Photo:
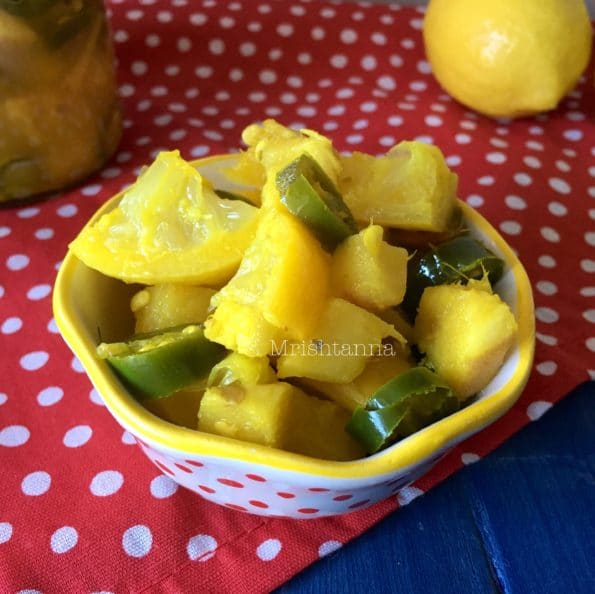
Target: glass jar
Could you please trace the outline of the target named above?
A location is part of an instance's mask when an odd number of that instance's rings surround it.
[[[69,186],[102,166],[115,150],[121,135],[121,114],[117,94],[112,51],[103,0],[0,0],[0,202],[22,198]]]

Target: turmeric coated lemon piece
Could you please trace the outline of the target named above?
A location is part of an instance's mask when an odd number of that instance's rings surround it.
[[[256,229],[258,209],[242,201],[221,199],[197,170],[181,158],[178,151],[162,152],[131,188],[126,191],[116,208],[85,227],[69,247],[86,265],[107,275],[124,281],[147,284],[170,283],[187,283],[216,286],[224,284],[237,270],[245,249],[252,239]]]

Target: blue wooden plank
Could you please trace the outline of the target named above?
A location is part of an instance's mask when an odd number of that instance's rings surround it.
[[[518,594],[571,592],[575,594],[594,594],[595,587],[595,382],[581,385],[536,422],[532,423],[484,459],[462,470],[407,506],[399,510],[358,539],[310,567],[278,590],[278,594],[311,593],[377,594],[391,592],[456,594],[502,592]]]

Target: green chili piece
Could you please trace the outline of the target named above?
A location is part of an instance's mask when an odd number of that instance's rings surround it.
[[[347,425],[347,431],[364,446],[368,453],[374,453],[440,419],[458,410],[460,403],[452,391],[435,373],[424,367],[415,367],[397,376],[378,389],[365,405],[356,409]]]
[[[183,328],[173,328],[161,332],[138,336],[127,342],[101,343],[97,349],[98,357],[107,360],[130,391],[138,398],[161,398],[192,384],[207,374],[213,366],[223,358],[226,352],[224,347],[205,338],[202,328],[197,325],[190,325]]]
[[[350,211],[344,202],[340,193],[332,181],[314,159],[307,154],[303,154],[277,174],[276,184],[281,197],[281,201],[292,214],[304,222],[313,232],[327,249],[332,250],[347,237],[358,232],[356,224]]]
[[[406,294],[402,306],[411,318],[415,317],[417,308],[423,292],[426,287],[459,282],[465,283],[471,279],[481,279],[486,273],[492,286],[502,277],[504,262],[480,242],[468,235],[462,235],[441,244],[424,253],[411,258],[408,264],[408,277]]]

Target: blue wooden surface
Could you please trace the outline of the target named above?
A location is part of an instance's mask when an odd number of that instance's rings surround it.
[[[324,594],[432,593],[449,594],[502,592],[513,594],[595,594],[595,381],[581,385],[537,421],[530,424],[487,457],[463,469],[407,506],[398,510],[364,535],[308,568],[278,590],[277,594]]]

